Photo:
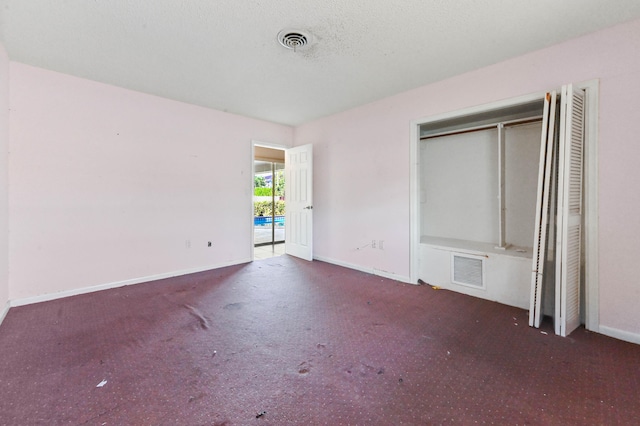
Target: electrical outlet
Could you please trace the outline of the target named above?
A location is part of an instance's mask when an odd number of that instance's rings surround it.
[[[209,240],[207,246],[210,247],[212,246],[212,242],[210,241]]]
[[[375,249],[376,247],[376,240],[372,240],[371,245],[371,247]]]
[[[384,240],[379,240],[378,247],[380,250],[384,250]]]
[[[186,240],[185,243],[185,247],[188,248],[186,249],[191,248],[191,242],[190,240]]]

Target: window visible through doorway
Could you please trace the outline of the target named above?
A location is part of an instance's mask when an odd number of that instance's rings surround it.
[[[284,254],[285,232],[285,177],[284,162],[254,159],[254,257],[258,259]]]

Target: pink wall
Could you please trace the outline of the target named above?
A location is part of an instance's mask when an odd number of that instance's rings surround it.
[[[2,313],[9,299],[8,267],[8,170],[9,122],[9,59],[4,48],[0,43],[0,322],[2,319]]]
[[[11,300],[174,272],[241,262],[250,260],[252,216],[251,211],[252,184],[251,139],[290,145],[292,141],[292,128],[168,100],[11,62],[10,162],[10,276],[9,295]]]
[[[295,145],[314,143],[314,255],[361,267],[379,269],[407,277],[410,273],[409,189],[410,121],[437,114],[560,87],[564,83],[600,78],[599,211],[600,324],[610,328],[640,335],[640,286],[634,266],[640,255],[640,224],[636,212],[640,210],[640,168],[635,164],[640,155],[640,20],[622,25],[427,86],[300,126],[294,132]],[[385,239],[385,250],[356,249],[370,243],[372,239]]]

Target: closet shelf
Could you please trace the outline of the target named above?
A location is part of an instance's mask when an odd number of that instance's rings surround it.
[[[488,255],[497,255],[532,259],[532,247],[527,247],[509,246],[505,249],[496,248],[496,244],[490,243],[439,237],[431,236],[422,236],[419,243],[428,245],[434,248],[481,256]]]

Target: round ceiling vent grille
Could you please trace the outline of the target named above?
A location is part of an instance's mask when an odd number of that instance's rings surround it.
[[[305,49],[310,45],[312,40],[311,35],[305,32],[297,30],[283,30],[278,33],[278,40],[281,45],[288,49],[291,49],[295,51]]]

